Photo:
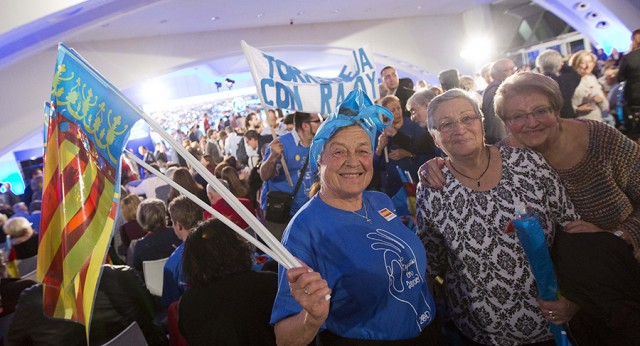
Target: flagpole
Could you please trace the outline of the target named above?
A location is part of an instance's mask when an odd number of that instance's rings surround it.
[[[174,188],[214,216],[237,233],[275,260],[285,266],[286,261],[282,255],[273,251],[258,240],[253,237],[248,233],[209,205],[177,183],[136,156],[136,155],[125,150],[124,152],[127,156],[165,182]]]
[[[293,186],[292,180],[288,171],[288,167],[283,153],[280,160],[284,172],[289,186]],[[275,128],[271,123],[268,118],[268,114],[267,115],[267,120],[269,124],[270,127],[273,140],[277,139],[277,136],[275,132]],[[265,114],[268,113],[267,109],[265,104],[263,102],[262,104],[265,110]]]
[[[265,227],[255,216],[251,214],[248,210],[212,173],[198,160],[189,153],[185,148],[180,145],[154,120],[144,112],[140,112],[140,117],[163,138],[170,144],[172,148],[188,162],[194,170],[200,174],[223,198],[237,212],[260,237],[268,247],[282,253],[285,258],[285,264],[282,265],[287,269],[301,266],[299,262]]]

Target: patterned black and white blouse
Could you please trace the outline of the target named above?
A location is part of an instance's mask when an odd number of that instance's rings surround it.
[[[562,225],[579,218],[557,175],[540,154],[527,149],[501,147],[502,176],[496,187],[487,191],[475,191],[462,185],[445,166],[445,187],[441,190],[428,188],[420,184],[417,191],[417,208],[418,236],[423,240],[428,256],[427,274],[431,277],[439,275],[445,278],[446,312],[463,334],[478,343],[497,345],[512,345],[544,341],[552,338],[536,301],[537,292],[534,279],[523,250],[515,233],[505,234],[505,229],[516,214],[516,207],[522,204],[537,211],[549,245],[552,243],[555,222]]]

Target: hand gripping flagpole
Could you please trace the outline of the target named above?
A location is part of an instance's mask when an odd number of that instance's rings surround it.
[[[283,153],[280,158],[281,164],[287,180],[289,186],[293,186],[292,180],[288,170],[288,167]],[[277,136],[275,132],[276,131],[275,127],[272,126],[270,121],[268,121],[270,126],[272,136],[273,140],[277,139]],[[263,103],[262,102],[263,107],[265,110],[267,109],[265,104]]]
[[[180,145],[154,120],[142,111],[139,116],[165,140],[190,164],[192,168],[202,176],[222,197],[243,219],[260,237],[270,249],[282,254],[282,262],[277,261],[288,269],[302,266],[299,262],[264,226],[219,180],[198,160],[188,152],[185,148]]]

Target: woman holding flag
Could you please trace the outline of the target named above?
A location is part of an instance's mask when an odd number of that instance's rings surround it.
[[[389,121],[392,115],[386,108],[374,105],[361,90],[353,90],[335,113],[329,117],[317,132],[310,149],[310,164],[319,166],[320,181],[312,192],[317,192],[295,215],[286,229],[283,240],[285,247],[305,265],[301,268],[279,268],[279,290],[274,304],[271,321],[274,325],[278,344],[307,345],[317,335],[323,345],[381,340],[406,344],[432,344],[440,334],[437,328],[428,328],[435,315],[435,308],[424,277],[426,256],[418,238],[404,226],[393,210],[393,205],[389,197],[380,192],[364,191],[371,179],[373,171],[373,145],[376,132],[390,125],[382,120],[381,115]]]

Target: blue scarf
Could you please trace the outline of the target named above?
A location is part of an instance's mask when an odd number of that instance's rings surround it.
[[[370,138],[373,152],[376,133],[383,130],[392,124],[393,115],[387,108],[373,104],[369,97],[360,89],[355,89],[349,93],[343,102],[337,108],[323,123],[319,128],[312,141],[310,149],[310,157],[309,164],[317,169],[317,164],[326,141],[330,139],[337,130],[343,127],[358,125],[366,131]]]

